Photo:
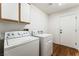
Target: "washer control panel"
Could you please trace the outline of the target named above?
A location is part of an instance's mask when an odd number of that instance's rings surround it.
[[[6,32],[5,35],[5,39],[11,39],[23,37],[32,35],[27,31],[13,31],[11,32]]]

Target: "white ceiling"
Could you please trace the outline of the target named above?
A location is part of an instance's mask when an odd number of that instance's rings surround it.
[[[60,4],[59,6],[59,3],[31,3],[43,11],[48,14],[50,14],[64,10],[70,8],[79,6],[79,3],[62,3],[62,5]]]

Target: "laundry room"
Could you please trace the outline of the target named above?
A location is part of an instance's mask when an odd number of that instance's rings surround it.
[[[0,3],[0,55],[7,56],[79,56],[79,35],[78,37],[79,33],[79,3]]]

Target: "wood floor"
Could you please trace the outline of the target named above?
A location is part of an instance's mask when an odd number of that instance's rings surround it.
[[[79,56],[79,51],[75,49],[61,45],[57,44],[54,43],[53,46],[53,56]]]

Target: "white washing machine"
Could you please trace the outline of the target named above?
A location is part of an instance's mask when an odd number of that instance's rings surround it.
[[[5,35],[4,48],[4,56],[39,56],[39,38],[31,36],[29,33],[30,32],[24,31],[13,31],[11,32],[6,32]]]
[[[35,34],[37,35],[33,35],[40,38],[39,41],[40,39],[40,52],[39,52],[41,56],[51,56],[51,55],[53,52],[53,38],[51,34]]]

